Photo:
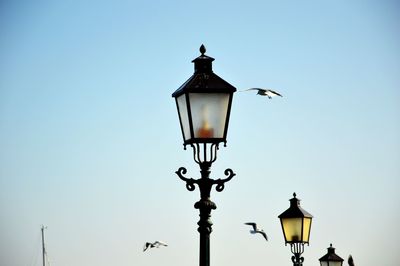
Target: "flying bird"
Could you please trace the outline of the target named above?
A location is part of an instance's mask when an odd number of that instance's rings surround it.
[[[253,234],[260,233],[266,240],[267,242],[268,240],[268,238],[265,232],[261,229],[257,228],[257,224],[252,222],[249,222],[244,224],[249,225],[253,227],[253,230],[250,230],[250,233]]]
[[[160,241],[156,241],[152,243],[148,242],[146,242],[143,248],[143,252],[147,250],[149,248],[159,248],[161,246],[169,246],[165,243]]]
[[[350,266],[354,266],[355,265],[353,259],[351,255],[349,255],[348,261],[348,265]]]
[[[251,88],[244,91],[254,90],[258,90],[257,95],[266,96],[270,99],[273,97],[278,96],[282,97],[283,96],[279,93],[275,91],[270,89],[255,88]]]

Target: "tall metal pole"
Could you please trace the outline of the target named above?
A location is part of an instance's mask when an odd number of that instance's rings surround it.
[[[213,185],[216,185],[216,191],[219,192],[223,191],[225,183],[231,180],[236,174],[229,168],[224,171],[226,178],[222,179],[212,179],[209,177],[211,164],[216,158],[211,159],[213,160],[194,160],[199,163],[200,168],[201,178],[197,179],[187,178],[184,176],[187,171],[185,167],[180,167],[176,173],[180,179],[186,182],[186,188],[190,191],[194,191],[196,183],[198,185],[200,192],[200,200],[194,204],[195,209],[199,209],[200,215],[200,219],[198,223],[198,231],[200,235],[199,266],[210,266],[210,235],[212,231],[211,211],[216,209],[216,204],[210,200],[210,196]]]
[[[200,219],[198,223],[198,231],[200,234],[200,241],[199,266],[210,266],[210,235],[212,231],[212,223],[210,219],[211,217],[211,210],[216,209],[216,204],[210,200],[210,194],[213,183],[209,176],[211,163],[200,163],[201,171],[201,178],[198,183],[200,191],[201,196],[200,201],[196,202],[194,206],[197,209],[199,209],[200,215]]]
[[[184,149],[189,144],[193,149],[193,155],[195,162],[199,164],[201,176],[199,179],[187,178],[184,176],[187,171],[185,167],[180,167],[176,173],[180,179],[186,182],[186,188],[190,191],[194,191],[197,184],[200,191],[200,200],[193,206],[200,211],[200,219],[197,224],[200,235],[200,266],[210,266],[210,234],[212,230],[211,211],[217,208],[215,203],[210,200],[210,193],[213,185],[219,193],[224,189],[224,183],[227,182],[235,175],[231,169],[226,169],[224,173],[228,177],[224,179],[213,179],[209,178],[211,164],[217,159],[217,152],[220,142],[226,146],[226,140],[233,94],[236,90],[236,88],[212,72],[212,63],[215,59],[204,54],[206,50],[203,44],[200,48],[201,55],[193,60],[195,73],[171,95],[175,98],[181,129],[184,141]],[[208,117],[209,111],[212,118]]]
[[[45,228],[43,224],[41,228],[42,244],[42,254],[43,266],[45,266],[45,255],[46,251],[45,250],[44,235],[44,230]]]

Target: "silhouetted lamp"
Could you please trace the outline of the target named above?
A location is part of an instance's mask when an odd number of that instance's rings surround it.
[[[200,48],[201,55],[192,61],[194,64],[194,74],[172,94],[176,101],[182,134],[183,135],[184,145],[196,143],[210,143],[217,144],[221,142],[226,143],[226,139],[228,127],[233,94],[237,89],[215,74],[212,70],[212,62],[214,58],[205,55],[206,50],[203,44]]]
[[[200,48],[201,55],[192,61],[194,64],[194,74],[171,95],[175,98],[185,149],[187,144],[193,148],[193,155],[195,162],[199,164],[200,168],[201,177],[197,179],[185,177],[187,171],[185,167],[180,167],[176,173],[180,179],[186,182],[186,188],[190,191],[194,191],[197,184],[200,191],[200,200],[193,206],[200,211],[200,217],[198,230],[200,237],[199,266],[210,266],[210,235],[212,231],[211,211],[216,209],[216,204],[211,201],[210,193],[213,186],[215,185],[216,191],[220,192],[224,190],[225,183],[231,180],[236,174],[229,168],[224,171],[226,178],[214,179],[210,178],[211,168],[212,163],[217,159],[217,151],[221,142],[226,143],[227,134],[232,100],[236,88],[212,72],[212,62],[214,59],[204,54],[206,50],[203,44]]]
[[[290,207],[280,215],[278,216],[280,220],[285,240],[285,245],[290,244],[291,246],[291,252],[295,255],[291,257],[293,262],[296,266],[302,265],[304,258],[300,256],[304,251],[304,244],[309,244],[310,232],[311,229],[312,215],[300,207],[300,200],[297,198],[295,193],[293,193],[293,197],[290,201]]]
[[[332,245],[331,243],[329,248],[326,249],[328,250],[327,254],[322,257],[319,259],[320,263],[321,266],[342,266],[344,260],[339,256],[335,253],[335,248],[332,247]]]

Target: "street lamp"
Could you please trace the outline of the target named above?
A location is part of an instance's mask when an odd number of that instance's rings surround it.
[[[304,259],[301,255],[304,251],[304,244],[309,244],[310,231],[311,229],[312,215],[300,207],[300,200],[296,197],[296,193],[293,193],[293,197],[290,201],[290,207],[279,216],[285,240],[285,245],[290,244],[291,246],[291,251],[294,255],[292,259],[294,266],[301,266]]]
[[[342,266],[344,260],[339,256],[335,253],[335,248],[332,247],[332,244],[329,245],[331,246],[327,248],[328,252],[328,253],[319,259],[320,263],[321,266]]]
[[[226,178],[222,179],[213,179],[209,178],[211,165],[217,159],[217,151],[221,142],[226,146],[226,140],[233,94],[237,89],[212,72],[212,62],[214,58],[205,55],[206,50],[203,44],[200,48],[201,55],[192,61],[194,64],[194,74],[171,95],[175,98],[183,138],[184,150],[188,144],[192,147],[194,160],[199,164],[201,176],[199,179],[188,178],[184,176],[187,171],[185,167],[180,167],[176,172],[179,178],[186,182],[186,188],[190,191],[195,190],[195,184],[198,185],[200,192],[200,200],[193,206],[200,211],[200,217],[198,231],[200,234],[200,243],[199,266],[210,266],[210,233],[212,232],[211,211],[216,209],[216,204],[210,200],[210,193],[213,185],[216,185],[216,191],[221,192],[224,188],[224,184],[233,178],[235,174],[230,168],[224,171]]]

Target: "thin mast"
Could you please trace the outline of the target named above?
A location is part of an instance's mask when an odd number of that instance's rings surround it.
[[[42,242],[42,254],[43,266],[45,266],[45,255],[46,251],[45,250],[44,235],[44,229],[47,228],[47,226],[46,228],[43,224],[41,228]]]

